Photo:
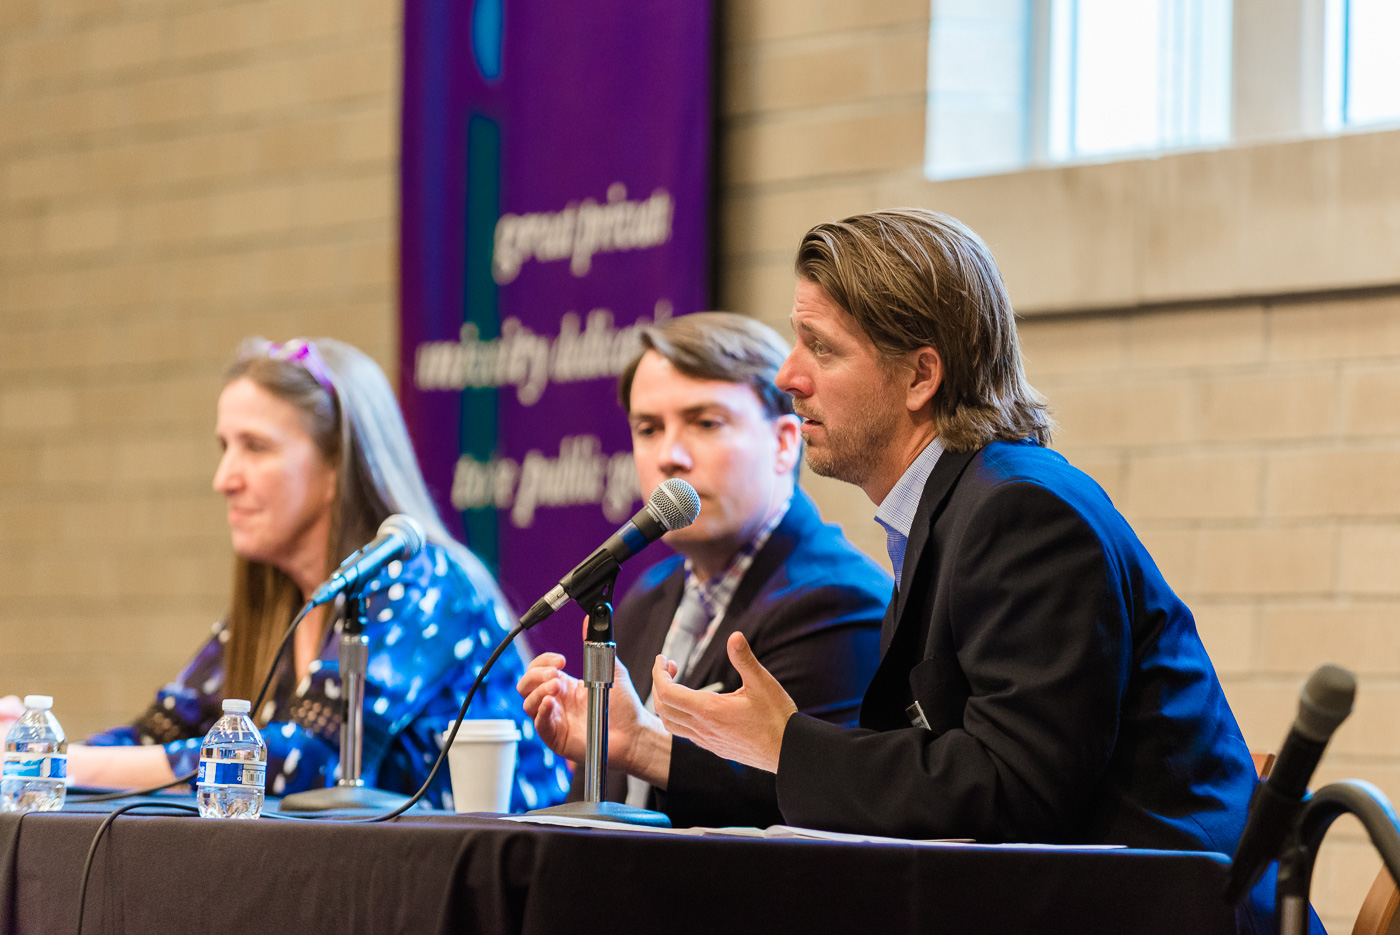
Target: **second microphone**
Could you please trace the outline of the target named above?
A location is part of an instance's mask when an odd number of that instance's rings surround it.
[[[670,478],[659,484],[645,506],[615,533],[598,549],[561,579],[560,583],[534,604],[521,618],[521,625],[527,629],[544,619],[564,605],[570,599],[585,595],[602,584],[608,576],[615,573],[618,566],[667,532],[686,527],[695,521],[700,511],[700,500],[694,488],[687,482],[678,478]]]

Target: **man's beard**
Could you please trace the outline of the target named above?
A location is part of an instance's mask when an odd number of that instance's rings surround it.
[[[835,430],[827,423],[822,422],[826,443],[818,449],[810,441],[804,446],[807,464],[815,474],[862,486],[880,465],[896,432],[897,416],[892,407],[879,405],[875,396],[865,400],[843,428]]]

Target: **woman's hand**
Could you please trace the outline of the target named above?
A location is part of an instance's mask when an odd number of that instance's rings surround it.
[[[6,735],[15,721],[22,715],[25,709],[22,701],[18,696],[12,695],[0,697],[0,737]]]

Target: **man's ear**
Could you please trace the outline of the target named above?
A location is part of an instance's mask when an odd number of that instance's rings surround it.
[[[906,391],[906,406],[909,411],[916,412],[926,409],[941,386],[943,375],[943,366],[940,353],[932,347],[924,346],[909,352],[906,356],[906,364],[909,369]]]
[[[775,471],[779,474],[789,474],[795,467],[800,457],[802,440],[800,430],[800,419],[795,415],[781,415],[771,422],[778,442],[775,464]]]

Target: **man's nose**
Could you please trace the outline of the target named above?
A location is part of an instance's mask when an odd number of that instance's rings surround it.
[[[693,460],[686,446],[679,437],[672,436],[665,439],[661,448],[659,466],[664,473],[671,474],[682,471],[689,471],[693,466]]]
[[[775,377],[775,385],[784,392],[794,396],[805,396],[810,395],[810,388],[796,361],[797,350],[793,349],[784,361]]]

